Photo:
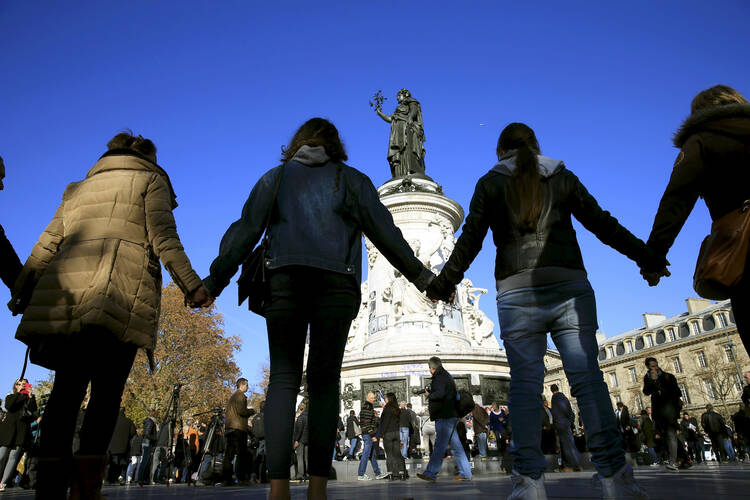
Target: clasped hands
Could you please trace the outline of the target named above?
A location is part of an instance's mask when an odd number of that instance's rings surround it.
[[[194,308],[208,308],[212,306],[215,300],[215,299],[204,285],[201,285],[190,293],[185,296],[185,305]]]

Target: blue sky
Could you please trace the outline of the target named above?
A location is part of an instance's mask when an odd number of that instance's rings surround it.
[[[642,239],[646,238],[676,155],[670,137],[688,113],[690,100],[700,90],[722,82],[750,96],[750,66],[746,65],[750,34],[746,27],[750,5],[743,1],[704,2],[671,0],[662,2],[497,2],[250,2],[244,1],[0,2],[0,152],[7,165],[6,191],[0,193],[0,221],[23,261],[50,219],[68,182],[81,179],[105,148],[108,138],[126,127],[155,141],[160,163],[170,174],[180,205],[175,214],[184,246],[200,275],[206,274],[224,230],[236,219],[255,181],[278,162],[281,147],[303,121],[312,116],[326,116],[339,127],[353,165],[369,175],[377,186],[389,179],[386,149],[389,129],[368,106],[369,97],[380,88],[388,98],[383,109],[392,111],[397,90],[406,86],[422,104],[427,142],[426,172],[443,186],[445,193],[467,208],[476,180],[492,166],[498,133],[509,122],[522,121],[535,128],[544,154],[564,160],[605,208]],[[644,311],[675,315],[685,310],[684,298],[693,295],[691,279],[698,247],[711,222],[701,200],[669,255],[673,276],[657,288],[647,288],[633,264],[577,225],[587,270],[597,294],[600,328],[610,336],[641,325]],[[242,336],[244,349],[236,356],[245,375],[254,380],[268,355],[264,321],[236,305],[236,286],[230,285],[217,302],[228,332]],[[13,338],[18,319],[0,313],[0,387],[9,387],[21,368],[24,347]],[[489,239],[467,275],[478,286],[493,289],[494,247]],[[495,323],[494,301],[486,300],[482,308]],[[47,372],[32,366],[31,380],[42,378]],[[7,302],[9,291],[0,287],[0,301]]]

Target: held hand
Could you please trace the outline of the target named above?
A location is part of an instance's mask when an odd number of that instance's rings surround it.
[[[671,275],[670,271],[666,267],[660,271],[656,272],[645,272],[641,269],[641,274],[644,279],[648,282],[649,286],[653,287],[658,285],[659,282],[662,277],[670,277]]]
[[[215,300],[210,294],[208,290],[202,285],[195,290],[186,297],[186,302],[190,307],[197,308],[206,308],[211,307]]]
[[[373,436],[371,440],[376,443],[378,442],[378,438],[374,436]]]

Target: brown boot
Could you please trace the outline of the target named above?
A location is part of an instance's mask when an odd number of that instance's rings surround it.
[[[101,489],[107,461],[107,456],[74,456],[73,461],[73,476],[71,486],[70,500],[104,500],[101,494]]]

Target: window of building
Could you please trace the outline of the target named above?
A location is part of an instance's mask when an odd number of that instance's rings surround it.
[[[635,400],[636,410],[640,413],[644,408],[643,401],[641,393],[640,392],[635,394]]]
[[[693,334],[696,335],[700,333],[700,327],[698,323],[699,322],[694,321],[692,322],[690,322],[690,328]]]
[[[654,345],[654,341],[652,336],[650,335],[648,335],[644,338],[646,338],[647,347],[653,347]]]
[[[703,368],[707,367],[707,363],[704,351],[699,351],[697,354],[697,361],[699,368]]]
[[[721,312],[717,314],[717,315],[719,322],[721,328],[724,328],[728,326],[728,322],[726,314],[727,313]]]
[[[682,393],[682,397],[684,404],[688,405],[691,404],[691,403],[688,391],[686,385],[683,383],[679,384],[678,383],[681,393]]]
[[[636,370],[633,366],[628,369],[629,373],[630,381],[634,383],[638,382],[637,381],[637,375]]]
[[[676,340],[676,334],[674,328],[668,328],[667,331],[667,333],[669,341],[673,341]]]
[[[632,341],[629,340],[625,342],[626,350],[627,353],[632,353],[633,351],[633,345]]]
[[[714,400],[716,399],[716,395],[712,381],[708,379],[704,379],[703,382],[706,395],[710,400]]]
[[[682,373],[682,368],[681,363],[679,357],[677,357],[673,359],[673,368],[675,373]]]
[[[610,380],[610,386],[613,387],[618,387],[618,382],[616,373],[613,372],[609,374]]]
[[[607,349],[608,354],[608,358],[613,358],[614,356],[614,349],[612,346],[608,346]]]
[[[734,353],[731,345],[728,344],[724,346],[725,357],[726,357],[727,362],[733,363],[735,359],[734,357]]]

